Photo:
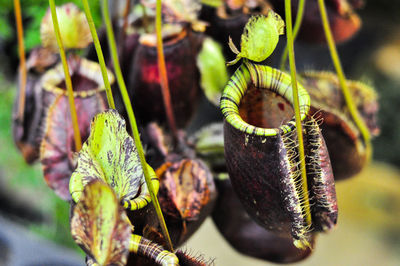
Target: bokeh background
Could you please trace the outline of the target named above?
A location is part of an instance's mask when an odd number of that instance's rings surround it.
[[[339,210],[339,219],[337,228],[328,235],[320,235],[313,255],[299,265],[400,265],[400,80],[400,2],[387,0],[375,1],[369,0],[359,13],[363,21],[362,29],[354,38],[338,47],[347,77],[351,79],[359,79],[373,85],[378,93],[380,106],[379,119],[382,134],[374,140],[374,153],[372,163],[359,175],[351,179],[337,183]],[[16,76],[18,64],[17,45],[12,1],[0,0],[0,257],[0,265],[84,265],[83,254],[72,241],[69,231],[69,205],[58,198],[44,183],[40,165],[28,166],[15,148],[11,134],[11,113],[16,91]],[[189,250],[215,259],[215,265],[266,265],[266,262],[243,256],[232,249],[215,228],[212,222],[209,218],[205,223],[186,245]],[[48,2],[40,0],[21,0],[24,15],[25,41],[27,51],[40,44],[39,31],[40,21],[46,11]],[[300,70],[314,69],[321,70],[333,70],[327,48],[322,45],[311,45],[297,42],[295,46],[297,66]],[[100,28],[101,22],[98,1],[91,1],[96,24]],[[273,66],[279,62],[280,52],[285,43],[282,37],[279,47],[271,61]],[[203,108],[215,113],[208,104],[202,104]],[[56,1],[58,5],[68,1]],[[80,1],[71,1],[80,6]]]

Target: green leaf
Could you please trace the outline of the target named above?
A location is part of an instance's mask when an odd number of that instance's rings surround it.
[[[279,40],[279,35],[284,34],[284,23],[280,16],[271,10],[266,17],[262,15],[252,16],[247,23],[241,37],[241,50],[239,54],[230,39],[229,47],[237,54],[236,59],[228,63],[230,65],[236,63],[241,58],[246,58],[256,62],[261,62],[270,56],[275,49]]]
[[[197,58],[197,65],[200,71],[201,75],[201,82],[200,84],[206,96],[214,105],[218,106],[222,90],[228,80],[228,76],[227,71],[225,64],[225,60],[220,45],[214,41],[210,38],[206,38],[204,42],[201,50]]]
[[[93,259],[100,265],[125,265],[127,261],[127,257],[129,253],[129,245],[132,229],[128,218],[124,210],[119,203],[116,195],[112,189],[106,184],[99,180],[94,180],[85,187],[81,201],[74,207],[71,222],[71,233],[76,243],[84,250],[87,255]]]
[[[92,122],[90,135],[79,153],[78,165],[71,177],[70,186],[70,193],[75,202],[79,202],[84,186],[94,179],[100,179],[104,181],[112,187],[116,193],[118,198],[123,201],[133,199],[137,194],[142,184],[145,184],[144,176],[137,151],[133,139],[127,134],[125,121],[115,110],[110,109],[95,116]]]

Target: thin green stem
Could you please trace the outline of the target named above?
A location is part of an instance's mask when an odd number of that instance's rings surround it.
[[[152,202],[156,211],[164,236],[167,241],[170,251],[174,252],[173,251],[173,246],[168,231],[155,190],[151,181],[151,177],[148,170],[142,145],[140,139],[140,137],[134,113],[123,77],[119,62],[117,49],[112,26],[110,19],[108,7],[108,0],[103,0],[102,5],[103,17],[105,22],[110,50],[116,75],[117,80],[124,103],[128,116],[130,123],[133,136],[137,149],[145,177],[146,183],[149,189]]]
[[[160,80],[161,90],[167,118],[170,129],[174,137],[175,143],[179,142],[178,141],[178,137],[176,125],[171,100],[166,67],[163,49],[162,32],[162,7],[161,0],[157,0],[156,5],[156,27],[157,43],[158,65]]]
[[[99,40],[93,20],[88,2],[87,0],[82,0],[85,14],[87,19],[95,47],[99,62],[100,65],[104,83],[106,90],[108,104],[110,108],[115,109],[114,99],[113,98],[110,83],[108,78],[107,69],[106,67],[104,58]]]
[[[24,46],[24,38],[22,18],[21,11],[20,0],[14,0],[14,5],[15,17],[17,28],[18,44],[18,48],[20,63],[19,67],[20,77],[20,88],[18,110],[18,115],[17,117],[20,122],[23,123],[24,115],[25,101],[26,87],[27,77],[26,62]]]
[[[330,27],[328,19],[325,5],[324,0],[318,0],[319,7],[323,26],[329,49],[334,66],[336,70],[339,81],[346,104],[352,118],[359,129],[362,136],[365,144],[367,161],[369,161],[371,157],[372,153],[372,148],[370,140],[371,139],[369,131],[363,120],[360,115],[354,102],[346,81],[346,79],[336,47]]]
[[[70,75],[66,56],[62,40],[58,22],[55,4],[54,0],[49,0],[49,2],[53,24],[54,29],[57,41],[59,47],[60,55],[64,71],[65,78],[65,82],[69,101],[70,111],[73,128],[75,145],[75,151],[77,152],[81,150],[82,144],[79,128],[76,110],[74,100],[73,92],[72,83]]]
[[[293,29],[293,42],[294,42],[299,32],[302,22],[304,13],[304,9],[306,1],[307,0],[299,0],[298,8],[296,18],[295,25]],[[281,58],[280,66],[280,70],[284,71],[285,69],[285,65],[287,60],[288,52],[288,47],[286,46]]]
[[[293,98],[295,115],[297,136],[299,145],[299,156],[302,185],[303,196],[305,202],[304,206],[304,210],[305,218],[307,225],[311,225],[311,215],[309,201],[307,179],[305,161],[304,147],[302,127],[300,112],[299,100],[297,83],[296,76],[295,58],[294,54],[293,39],[292,27],[291,14],[291,4],[290,0],[285,0],[285,15],[286,19],[287,39],[287,45],[288,49],[292,88],[293,88]]]

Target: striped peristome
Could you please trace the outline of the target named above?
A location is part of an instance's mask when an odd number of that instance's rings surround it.
[[[99,64],[95,62],[76,56],[72,56],[68,58],[68,62],[70,69],[70,76],[78,75],[82,76],[96,83],[97,87],[88,89],[81,90],[77,90],[74,87],[73,96],[75,97],[84,98],[92,96],[100,92],[105,91],[105,89],[102,76],[98,74],[101,70]],[[41,83],[43,90],[56,94],[67,95],[67,91],[63,88],[59,87],[61,83],[65,82],[65,77],[63,67],[61,63],[59,63],[53,68],[49,70],[43,75]],[[109,79],[110,84],[113,84],[115,79],[114,76],[110,70],[107,70],[107,74]]]
[[[179,261],[175,254],[166,250],[160,245],[149,240],[139,235],[132,234],[130,244],[129,250],[134,253],[138,255],[149,259],[155,262],[159,265],[166,266],[175,266],[179,265]]]
[[[245,122],[239,115],[239,107],[241,100],[245,94],[251,83],[257,88],[269,90],[275,92],[280,95],[293,105],[293,98],[291,82],[291,77],[287,74],[271,67],[263,65],[257,65],[245,60],[243,64],[238,68],[229,81],[226,86],[221,97],[220,108],[226,121],[240,131],[260,136],[275,136],[281,133],[286,133],[292,131],[295,127],[295,122],[294,117],[292,120],[278,128],[266,128],[256,127]],[[298,82],[298,90],[301,120],[304,120],[310,108],[310,98],[304,87]]]
[[[145,180],[142,179],[140,184],[141,190],[139,195],[132,199],[122,199],[123,207],[126,209],[134,211],[134,210],[138,210],[146,206],[151,200],[150,192],[146,183]],[[150,177],[153,187],[156,192],[158,192],[159,188],[159,180],[153,168],[147,164],[147,166]]]

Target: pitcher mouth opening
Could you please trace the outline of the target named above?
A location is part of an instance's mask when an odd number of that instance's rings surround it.
[[[222,94],[220,102],[220,108],[226,121],[235,128],[248,134],[260,136],[275,136],[279,134],[285,134],[292,131],[295,127],[295,120],[293,116],[293,92],[291,84],[291,77],[287,74],[271,67],[246,62],[238,68],[225,87]],[[307,92],[302,85],[298,83],[300,113],[301,121],[304,121],[310,109],[310,98]],[[252,115],[253,110],[256,115]]]
[[[276,128],[290,121],[294,114],[293,106],[287,100],[275,92],[255,87],[254,84],[250,84],[239,105],[239,116],[247,123],[262,128]]]
[[[86,59],[75,56],[68,57],[69,70],[73,87],[74,97],[85,97],[93,95],[101,91],[105,91],[103,80],[100,67],[96,62],[93,62]],[[45,73],[43,77],[43,86],[44,90],[61,94],[66,94],[67,92],[63,68],[61,63],[60,63]],[[111,71],[107,70],[111,85],[114,81],[114,76]]]

